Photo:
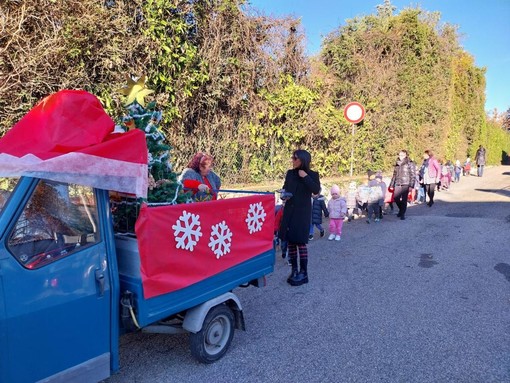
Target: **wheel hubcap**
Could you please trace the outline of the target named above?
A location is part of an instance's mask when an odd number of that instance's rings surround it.
[[[208,327],[205,339],[205,347],[208,353],[213,354],[220,352],[226,344],[229,336],[229,324],[228,319],[222,316],[215,319]]]

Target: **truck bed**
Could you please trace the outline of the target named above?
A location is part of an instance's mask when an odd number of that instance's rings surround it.
[[[140,259],[137,240],[134,236],[116,235],[115,241],[120,282],[120,292],[130,291],[134,294],[134,298],[137,318],[139,325],[143,327],[198,305],[222,294],[230,291],[239,286],[266,275],[272,272],[274,268],[275,256],[274,250],[269,250],[247,260],[228,269],[182,289],[148,299],[144,299],[142,279],[140,268]]]

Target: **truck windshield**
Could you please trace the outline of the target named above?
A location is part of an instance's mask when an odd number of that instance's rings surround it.
[[[17,178],[12,178],[0,177],[0,214],[1,214],[8,199],[17,184],[19,179]]]
[[[94,190],[90,187],[56,182],[48,180],[39,180],[39,181],[10,235],[8,242],[8,248],[18,261],[25,267],[29,269],[35,269],[57,261],[83,249],[92,246],[100,241],[97,206]]]

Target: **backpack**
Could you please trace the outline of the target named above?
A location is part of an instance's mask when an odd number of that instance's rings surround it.
[[[383,197],[383,195],[381,187],[378,183],[377,185],[371,186],[369,189],[369,193],[368,202],[371,203],[379,202]]]

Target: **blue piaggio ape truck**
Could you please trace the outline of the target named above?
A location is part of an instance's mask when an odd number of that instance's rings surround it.
[[[200,362],[210,363],[222,357],[229,346],[235,329],[245,329],[241,302],[232,290],[249,284],[261,286],[265,277],[274,268],[274,252],[272,248],[251,249],[254,255],[232,263],[218,271],[200,276],[190,279],[168,289],[148,295],[144,289],[150,278],[144,258],[140,254],[141,246],[137,237],[114,232],[109,191],[81,185],[28,177],[0,178],[0,383],[53,382],[98,382],[119,370],[119,337],[128,332],[141,331],[169,334],[189,331],[191,352]],[[209,241],[209,247],[215,251],[215,263],[234,256],[236,230],[223,220],[209,232],[203,226],[200,239]],[[218,203],[217,216],[230,204],[243,204],[244,197],[228,200],[179,205],[183,212],[182,217],[193,215],[204,221],[207,213],[200,210]],[[174,233],[198,234],[197,228],[192,230],[174,222],[174,228],[168,232],[172,242]],[[256,212],[254,220],[245,219],[251,234],[260,228],[262,214]],[[170,257],[177,251],[191,250],[187,243],[187,249],[163,248],[163,253]],[[275,216],[268,201],[264,214],[267,218]],[[263,206],[255,200],[246,200],[252,210]],[[215,233],[223,239],[223,250],[217,247],[218,240],[213,240]],[[189,253],[190,259],[197,254]]]

